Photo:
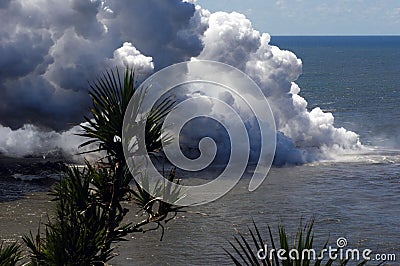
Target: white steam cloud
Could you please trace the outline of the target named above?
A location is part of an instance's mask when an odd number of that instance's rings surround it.
[[[0,135],[2,136],[0,140],[0,152],[11,156],[20,157],[30,155],[35,156],[39,155],[45,157],[49,155],[51,156],[58,155],[74,155],[82,151],[77,148],[85,139],[76,135],[76,134],[81,132],[80,126],[76,126],[67,131],[63,132],[47,131],[45,132],[33,125],[25,125],[17,130],[10,129],[12,128],[0,126]]]
[[[87,93],[87,81],[93,80],[108,67],[132,65],[143,78],[168,65],[186,60],[207,59],[223,62],[236,67],[248,74],[260,87],[268,99],[275,117],[278,134],[276,164],[309,162],[326,156],[333,149],[353,149],[361,146],[357,134],[341,128],[335,128],[333,115],[316,108],[309,113],[306,100],[299,95],[300,89],[295,82],[302,70],[302,62],[292,53],[269,44],[270,36],[266,33],[261,34],[253,28],[250,21],[242,14],[221,12],[211,13],[189,1],[173,0],[103,0],[10,0],[0,2],[0,15],[2,23],[0,30],[0,152],[20,156],[36,153],[45,153],[57,148],[66,153],[76,153],[76,148],[83,140],[75,135],[78,127],[68,128],[80,123],[90,103]],[[222,94],[220,98],[234,102],[230,95]],[[247,125],[251,134],[252,117],[248,118]],[[213,133],[217,139],[223,135]]]

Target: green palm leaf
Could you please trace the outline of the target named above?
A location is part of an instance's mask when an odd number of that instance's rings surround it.
[[[22,261],[22,256],[21,245],[17,243],[13,243],[7,246],[2,242],[0,245],[0,266],[11,266],[16,265],[21,259]]]
[[[101,151],[105,151],[110,159],[112,156],[118,162],[124,161],[123,147],[121,141],[119,141],[122,137],[124,117],[129,104],[133,97],[136,97],[135,101],[137,104],[132,108],[131,119],[133,122],[137,120],[143,120],[146,122],[145,133],[145,140],[146,148],[149,153],[161,150],[162,146],[161,140],[162,132],[162,124],[165,117],[169,112],[175,103],[172,97],[167,97],[156,105],[151,111],[142,118],[139,117],[139,108],[146,91],[144,90],[139,91],[136,86],[134,69],[126,69],[123,78],[117,68],[115,71],[109,70],[104,73],[100,78],[90,85],[91,90],[89,94],[92,99],[93,105],[91,109],[91,117],[84,117],[88,125],[81,125],[84,132],[79,135],[90,139],[79,146],[84,147],[97,142],[98,148],[82,153]],[[168,141],[167,137],[164,142]]]

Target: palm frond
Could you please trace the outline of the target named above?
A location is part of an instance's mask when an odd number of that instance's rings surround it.
[[[22,261],[22,256],[21,245],[17,243],[16,242],[9,245],[4,245],[3,241],[0,245],[0,265],[9,266],[13,266],[17,264],[21,259]]]
[[[146,89],[139,90],[136,86],[134,70],[127,68],[122,78],[117,67],[116,71],[110,70],[106,71],[100,78],[90,85],[90,90],[89,94],[92,99],[91,117],[85,117],[87,124],[81,126],[84,132],[79,135],[90,139],[80,145],[81,148],[96,143],[100,147],[92,151],[105,151],[111,157],[115,157],[118,162],[124,161],[123,147],[121,141],[116,141],[122,139],[123,130],[130,130],[128,129],[123,129],[123,122],[130,102],[133,98],[135,104],[130,111],[130,116],[132,123],[143,120],[146,122],[145,131],[145,139],[146,149],[149,153],[161,150],[162,146],[161,140],[162,134],[162,126],[163,120],[175,103],[173,97],[167,97],[154,106],[149,113],[140,118],[139,109],[142,101],[146,94]],[[168,142],[168,137],[165,137],[164,143]]]

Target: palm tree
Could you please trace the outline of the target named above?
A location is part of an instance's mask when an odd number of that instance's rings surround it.
[[[163,229],[161,222],[168,222],[180,208],[160,201],[158,197],[152,196],[135,181],[126,164],[121,140],[125,113],[132,98],[137,97],[139,105],[146,93],[138,90],[135,81],[134,70],[127,68],[122,78],[118,69],[106,71],[100,78],[90,85],[91,89],[89,94],[92,99],[91,117],[84,117],[87,123],[82,126],[83,131],[80,135],[89,139],[79,147],[96,144],[97,148],[88,152],[102,152],[106,155],[93,166],[88,162],[83,170],[76,167],[72,167],[66,171],[60,183],[53,188],[52,195],[56,204],[56,211],[55,218],[49,220],[43,237],[39,229],[36,235],[25,236],[24,240],[31,251],[32,265],[95,265],[105,263],[114,256],[112,244],[122,240],[127,234],[148,231],[144,227],[149,224],[154,223]],[[146,147],[149,152],[156,152],[161,150],[161,134],[162,122],[175,102],[170,98],[166,98],[146,115]],[[124,218],[129,210],[123,207],[122,201],[133,200],[143,211],[148,217],[135,224],[123,224]],[[178,193],[163,187],[157,187],[159,193]],[[166,179],[175,183],[175,170],[172,170]],[[134,187],[130,187],[133,181]]]

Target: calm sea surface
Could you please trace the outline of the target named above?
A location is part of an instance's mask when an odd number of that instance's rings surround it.
[[[275,228],[280,221],[286,225],[289,232],[295,232],[301,219],[307,220],[314,216],[316,220],[315,231],[317,243],[322,243],[329,238],[334,247],[338,237],[346,237],[349,247],[370,248],[375,253],[396,253],[398,261],[388,265],[400,265],[400,255],[400,37],[272,37],[272,43],[283,49],[292,50],[303,62],[303,74],[298,81],[302,90],[300,94],[308,100],[310,110],[317,106],[334,114],[336,127],[342,126],[359,134],[363,144],[371,147],[371,151],[364,154],[352,154],[333,162],[323,162],[297,166],[271,169],[268,178],[256,192],[247,192],[248,178],[242,179],[237,187],[221,199],[207,205],[190,208],[188,213],[180,213],[177,218],[167,224],[163,241],[159,242],[160,232],[155,231],[144,234],[137,234],[117,248],[121,255],[113,260],[112,265],[232,265],[222,248],[230,248],[228,242],[237,231],[245,232],[254,219],[267,240],[267,224]],[[36,228],[39,219],[50,206],[43,192],[28,193],[29,198],[0,203],[0,235],[2,239],[17,239],[31,228]],[[204,182],[204,176],[183,176],[186,184]],[[132,211],[129,218],[136,221],[141,218]]]

